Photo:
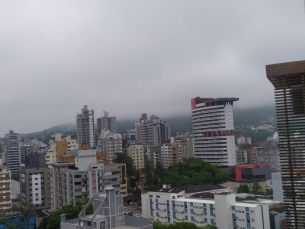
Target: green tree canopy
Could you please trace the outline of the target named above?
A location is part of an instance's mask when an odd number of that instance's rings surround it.
[[[241,184],[237,190],[237,193],[249,193],[250,192],[249,188],[247,184]]]

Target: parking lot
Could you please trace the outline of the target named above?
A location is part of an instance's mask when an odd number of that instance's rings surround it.
[[[142,215],[142,211],[140,208],[139,210],[137,206],[130,205],[126,205],[125,207],[124,205],[124,210],[131,213],[135,214]]]

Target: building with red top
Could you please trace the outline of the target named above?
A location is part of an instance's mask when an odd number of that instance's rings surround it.
[[[234,133],[233,110],[233,102],[240,100],[237,98],[219,98],[215,99],[211,98],[201,98],[197,97],[191,100],[194,143],[194,153],[195,157],[200,158],[209,163],[218,165],[223,167],[226,166],[236,166],[235,140]]]

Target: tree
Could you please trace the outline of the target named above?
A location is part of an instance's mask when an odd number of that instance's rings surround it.
[[[8,219],[0,219],[0,226],[3,226],[0,228],[7,229],[13,229],[16,227],[12,226],[12,225],[11,221]]]
[[[30,228],[30,227],[35,225],[35,220],[32,220],[35,218],[36,214],[36,209],[34,206],[27,204],[25,205],[21,205],[15,206],[11,209],[14,211],[20,212],[21,215],[19,219],[13,223],[15,228]]]
[[[21,179],[19,177],[20,173],[19,172],[15,172],[17,173],[13,173],[11,176],[11,179],[18,181]]]
[[[38,229],[43,229],[47,228],[49,218],[51,217],[48,216],[46,217],[44,217],[37,228]]]
[[[174,173],[170,173],[160,182],[163,184],[170,184],[171,186],[171,188],[176,188],[184,185],[189,182],[182,177],[184,176],[179,176],[178,174]]]
[[[261,192],[262,187],[257,183],[254,183],[253,187],[252,188],[252,193],[257,194],[263,194],[262,190]]]
[[[179,162],[179,175],[183,175],[183,171],[182,164],[183,163]]]
[[[241,184],[237,190],[237,193],[249,193],[250,192],[249,187],[247,184]]]
[[[197,173],[198,172],[194,173],[192,178],[191,182],[193,185],[210,184],[212,182],[213,178],[212,179],[212,174],[207,172]]]
[[[62,214],[66,214],[66,219],[69,220],[78,218],[79,213],[82,211],[82,206],[86,205],[88,203],[88,199],[87,199],[83,201],[77,200],[74,206],[73,203],[63,206],[63,208],[53,212],[52,213],[48,218],[48,220],[47,227],[44,228],[51,229],[56,229],[60,228],[60,215]],[[90,204],[86,211],[86,215],[93,214],[93,206],[94,205]]]
[[[216,229],[218,228],[214,225],[208,224],[207,227],[207,229]]]

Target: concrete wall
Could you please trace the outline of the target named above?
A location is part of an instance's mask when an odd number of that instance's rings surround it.
[[[153,229],[152,225],[149,224],[149,220],[147,218],[135,217],[126,215],[125,218],[126,227],[127,226],[131,226],[148,229]]]

